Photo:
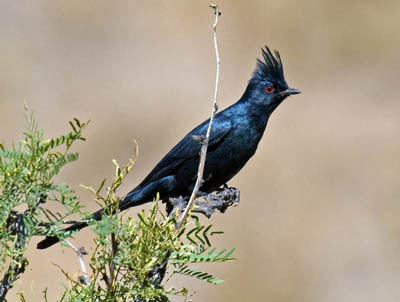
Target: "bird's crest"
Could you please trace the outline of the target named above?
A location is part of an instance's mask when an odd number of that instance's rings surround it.
[[[283,67],[280,55],[278,51],[274,49],[274,55],[271,51],[266,45],[262,50],[263,60],[257,58],[257,67],[254,74],[254,78],[261,80],[267,79],[273,82],[286,83],[284,77]]]

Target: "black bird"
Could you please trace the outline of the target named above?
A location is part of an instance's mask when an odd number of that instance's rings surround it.
[[[299,94],[299,90],[289,88],[285,80],[282,63],[279,52],[275,50],[273,54],[269,48],[265,47],[262,51],[263,60],[257,59],[257,65],[254,73],[242,97],[234,104],[215,115],[210,136],[203,177],[204,181],[200,189],[205,193],[213,192],[229,181],[247,162],[255,153],[260,140],[264,132],[271,113],[290,95]],[[162,200],[167,201],[170,197],[189,196],[195,184],[199,162],[200,146],[199,142],[194,139],[195,136],[205,136],[209,123],[208,119],[188,133],[176,146],[171,149],[140,184],[125,196],[118,209],[123,210],[152,201],[158,192]],[[38,248],[43,249],[55,244],[60,240],[56,237],[47,237],[38,244]],[[79,230],[87,226],[87,223],[82,221],[67,228],[66,230]],[[92,214],[92,218],[100,220],[103,209]]]

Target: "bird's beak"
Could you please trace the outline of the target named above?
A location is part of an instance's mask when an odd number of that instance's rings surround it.
[[[280,92],[281,95],[286,96],[297,94],[299,94],[302,92],[296,89],[291,88],[287,88],[286,90]]]

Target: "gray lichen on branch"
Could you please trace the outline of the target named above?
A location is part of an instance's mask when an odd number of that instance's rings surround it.
[[[194,203],[195,205],[192,211],[194,213],[200,213],[210,218],[215,211],[218,210],[223,213],[230,207],[239,205],[240,201],[240,191],[233,187],[225,187],[215,193],[211,193],[200,197],[202,199],[196,199]],[[188,200],[181,197],[178,198],[170,198],[169,203],[173,208],[171,213],[179,213],[183,211],[187,206]]]

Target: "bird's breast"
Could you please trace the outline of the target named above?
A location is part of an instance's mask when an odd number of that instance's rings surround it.
[[[217,148],[207,154],[204,173],[205,187],[207,187],[207,184],[214,185],[220,186],[227,182],[240,171],[243,167],[254,154],[261,138],[262,134],[253,127],[250,122],[244,121],[241,123],[234,126],[229,134]]]

